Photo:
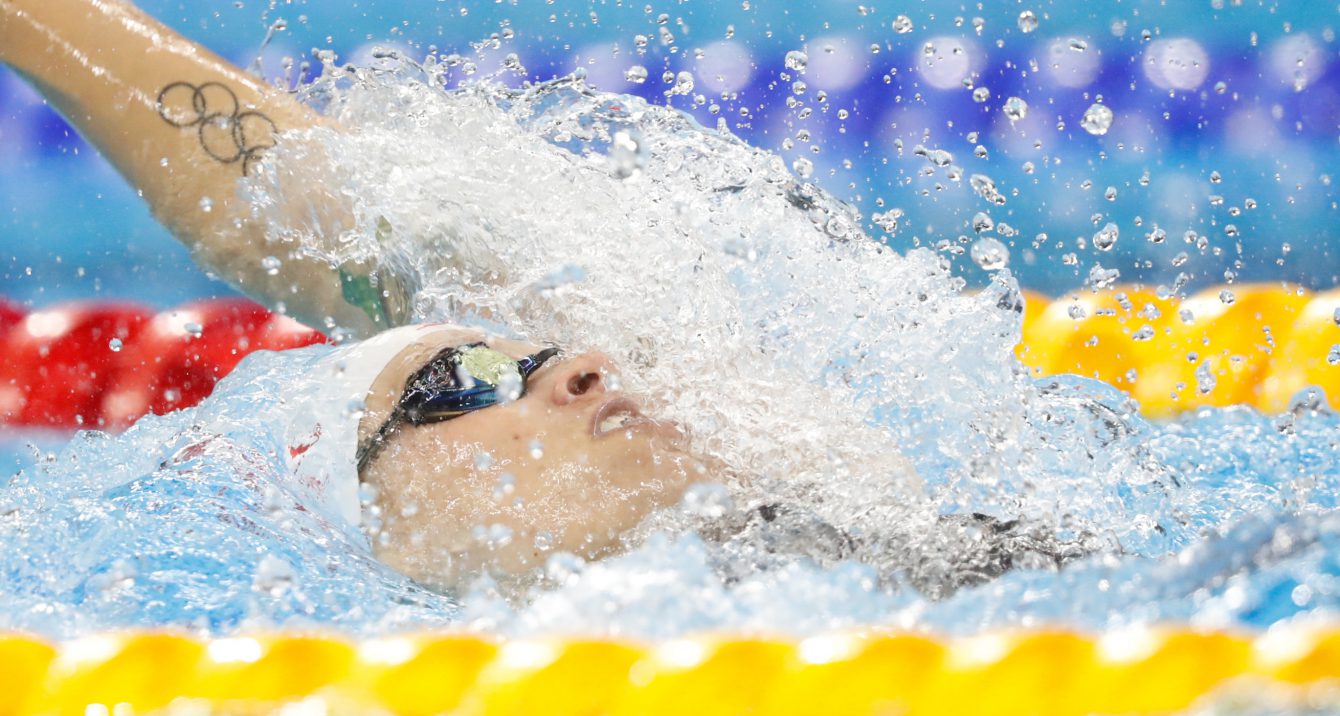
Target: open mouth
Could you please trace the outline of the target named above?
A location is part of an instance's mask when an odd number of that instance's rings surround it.
[[[654,422],[640,413],[636,403],[625,397],[615,397],[599,407],[593,416],[591,425],[592,435],[598,437],[637,426],[650,424]]]

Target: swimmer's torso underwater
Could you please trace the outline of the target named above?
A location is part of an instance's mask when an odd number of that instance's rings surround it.
[[[315,79],[285,93],[228,64],[124,3],[0,0],[4,60],[33,82],[134,186],[199,261],[257,299],[330,333],[338,344],[249,357],[201,406],[143,419],[122,435],[83,433],[55,458],[24,470],[0,492],[0,542],[7,546],[0,625],[62,636],[121,626],[176,625],[220,634],[264,626],[333,625],[362,633],[448,623],[511,634],[575,629],[661,637],[714,627],[801,633],[866,623],[957,632],[1046,620],[1094,627],[1193,616],[1245,624],[1336,604],[1338,593],[1283,607],[1267,597],[1294,567],[1336,554],[1335,466],[1308,459],[1282,469],[1276,455],[1317,456],[1331,450],[1338,421],[1327,411],[1300,411],[1282,431],[1274,418],[1226,410],[1180,424],[1151,424],[1119,390],[1078,376],[1036,380],[1013,357],[1022,321],[1020,290],[1009,269],[995,265],[981,291],[966,292],[945,251],[895,249],[871,233],[857,210],[812,183],[809,172],[666,104],[599,90],[579,75],[509,87],[522,68],[505,56],[496,75],[459,82],[469,59],[443,52],[413,58],[388,51],[359,65],[319,52]],[[1248,585],[1230,596],[1226,570]],[[791,57],[793,80],[808,71]]]

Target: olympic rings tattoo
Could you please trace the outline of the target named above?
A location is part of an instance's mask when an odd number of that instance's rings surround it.
[[[242,111],[236,94],[220,82],[208,82],[198,85],[180,81],[168,84],[160,92],[157,98],[158,111],[163,120],[173,126],[183,129],[196,128],[201,147],[213,159],[225,165],[240,162],[243,175],[247,175],[266,150],[274,146],[278,126],[267,116],[255,110]]]

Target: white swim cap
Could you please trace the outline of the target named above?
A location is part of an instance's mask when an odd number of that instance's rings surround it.
[[[362,524],[356,458],[360,423],[366,398],[375,381],[389,363],[408,347],[427,338],[432,333],[452,329],[442,325],[427,324],[391,329],[365,340],[340,346],[312,363],[307,376],[295,384],[306,387],[306,394],[291,396],[294,408],[285,431],[284,458],[289,468],[287,477],[315,500],[311,503],[326,515],[356,529]]]

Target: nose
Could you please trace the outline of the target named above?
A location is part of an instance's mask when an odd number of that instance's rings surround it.
[[[551,398],[554,404],[560,406],[567,405],[588,396],[598,396],[606,392],[608,379],[614,371],[614,364],[606,354],[596,351],[579,354],[556,365],[548,379],[553,381],[551,389]]]

